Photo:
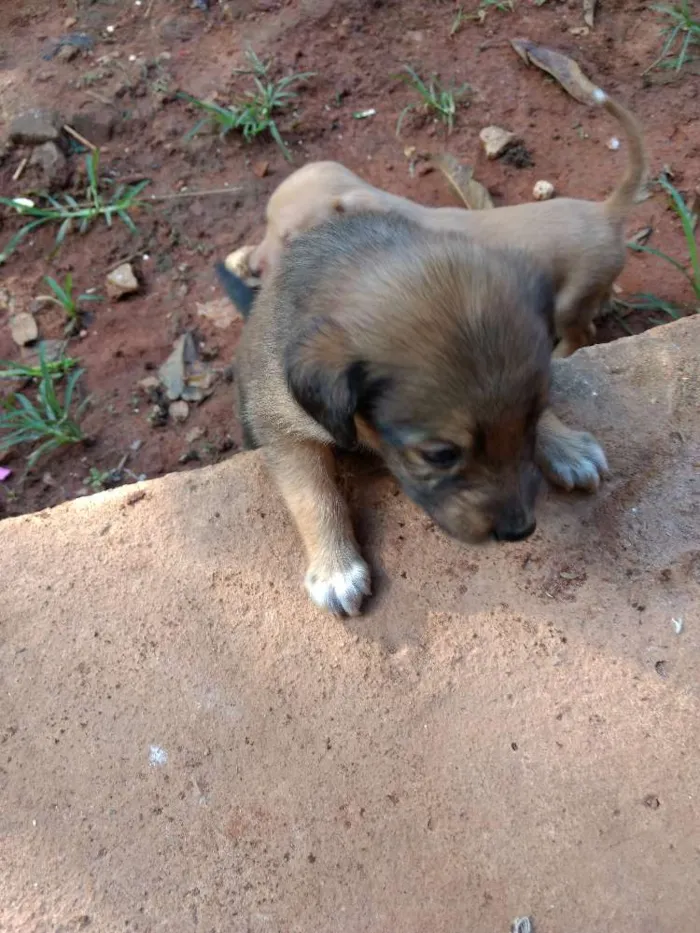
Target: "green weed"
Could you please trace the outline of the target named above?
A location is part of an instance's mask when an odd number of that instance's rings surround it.
[[[67,273],[62,286],[56,280],[49,276],[44,279],[53,292],[53,296],[42,296],[47,300],[63,308],[67,321],[65,329],[66,334],[74,334],[80,329],[81,315],[80,303],[90,301],[102,301],[101,296],[94,294],[84,293],[74,298],[72,287],[72,273]]]
[[[671,205],[680,220],[685,239],[688,252],[688,262],[684,263],[655,248],[639,243],[629,242],[627,246],[635,251],[652,255],[662,259],[678,270],[688,282],[699,305],[696,310],[700,311],[700,258],[695,233],[697,218],[679,192],[671,182],[665,173],[656,180],[669,197]]]
[[[82,369],[75,369],[68,375],[62,401],[57,392],[54,379],[41,346],[39,352],[39,378],[36,404],[22,393],[13,393],[6,402],[4,410],[0,410],[0,453],[22,444],[39,444],[27,458],[27,469],[31,470],[42,456],[66,445],[81,442],[85,437],[79,422],[89,400],[85,399],[71,412],[73,397],[77,383],[83,373]]]
[[[652,6],[653,10],[665,17],[667,24],[661,33],[665,37],[661,53],[657,59],[645,70],[644,75],[658,66],[680,71],[685,64],[692,59],[691,48],[700,44],[700,20],[693,18],[689,0],[683,0],[675,6],[660,5]]]
[[[470,85],[466,83],[458,87],[443,87],[435,74],[426,83],[411,66],[405,65],[402,73],[395,76],[399,80],[403,81],[408,84],[417,92],[421,99],[421,103],[412,103],[405,107],[398,118],[395,134],[400,135],[401,126],[406,115],[421,105],[427,113],[433,113],[447,126],[448,132],[452,132],[458,103],[464,98],[470,89]]]
[[[100,189],[99,172],[99,150],[88,154],[85,161],[88,183],[84,201],[79,202],[71,195],[63,193],[61,200],[46,193],[38,195],[38,204],[31,198],[14,198],[0,197],[0,204],[12,209],[24,217],[31,218],[11,239],[0,254],[0,266],[4,263],[26,236],[36,229],[47,224],[57,224],[56,247],[60,246],[71,231],[77,226],[78,232],[84,234],[98,217],[102,217],[109,227],[116,215],[133,233],[139,232],[128,212],[145,203],[137,198],[150,181],[144,180],[132,186],[118,185],[109,198],[104,197]]]
[[[10,360],[0,360],[0,380],[25,381],[38,380],[42,378],[42,370],[40,366],[34,366]],[[69,357],[62,357],[56,360],[45,362],[46,370],[53,379],[59,379],[75,368],[79,364],[76,359]]]
[[[220,136],[224,137],[231,131],[239,132],[247,143],[263,133],[268,133],[278,146],[287,161],[292,161],[292,156],[282,137],[274,115],[283,111],[299,96],[292,88],[315,75],[311,72],[293,74],[276,81],[267,80],[268,65],[261,62],[250,49],[248,55],[252,68],[240,72],[251,74],[255,90],[245,92],[244,96],[227,106],[201,100],[182,92],[178,96],[197,108],[205,112],[206,116],[189,131],[186,138],[192,138],[203,126],[213,123],[219,127]]]

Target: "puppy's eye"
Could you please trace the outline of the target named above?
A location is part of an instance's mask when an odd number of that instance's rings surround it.
[[[454,444],[441,442],[436,442],[420,448],[420,454],[423,460],[428,464],[437,468],[446,469],[453,467],[462,457],[462,452],[461,448]]]

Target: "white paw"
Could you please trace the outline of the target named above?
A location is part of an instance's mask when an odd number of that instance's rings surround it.
[[[566,443],[553,443],[546,452],[545,461],[542,465],[545,473],[551,481],[567,490],[580,489],[591,492],[598,489],[603,478],[608,475],[608,465],[603,449],[593,436],[585,432],[573,431],[566,439]]]
[[[359,614],[363,600],[371,593],[371,578],[368,566],[358,555],[354,554],[345,561],[330,567],[311,567],[306,575],[305,584],[308,593],[312,600],[320,607],[338,615],[354,616]]]

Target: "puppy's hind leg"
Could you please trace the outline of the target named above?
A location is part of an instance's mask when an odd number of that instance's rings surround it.
[[[596,491],[600,485],[601,479],[608,475],[608,466],[604,451],[592,435],[585,432],[572,429],[563,424],[551,410],[547,408],[538,421],[535,455],[537,465],[551,482],[567,490],[580,489],[588,491]]]
[[[370,570],[360,555],[353,533],[347,506],[336,485],[333,453],[330,447],[314,441],[293,442],[286,442],[265,448],[266,459],[300,533],[307,553],[308,563],[305,584],[308,594],[317,605],[339,615],[357,615],[360,611],[363,600],[371,591]]]
[[[587,290],[573,283],[565,287],[557,297],[555,308],[555,326],[557,335],[560,339],[553,353],[553,358],[566,358],[582,347],[590,345],[594,342],[596,334],[595,318],[599,316],[603,303],[607,297],[609,289],[591,291],[589,285]]]

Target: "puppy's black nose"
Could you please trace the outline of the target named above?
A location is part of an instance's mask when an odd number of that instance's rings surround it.
[[[520,526],[503,524],[495,526],[493,534],[497,541],[512,542],[523,540],[531,535],[536,530],[536,523],[534,520],[529,524]]]

